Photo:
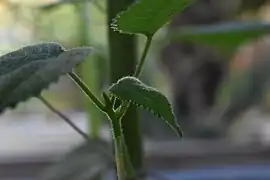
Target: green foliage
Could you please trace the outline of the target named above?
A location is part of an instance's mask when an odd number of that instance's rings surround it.
[[[116,146],[114,147],[118,178],[119,180],[128,179],[133,179],[133,174],[126,164],[130,164],[129,156],[134,154],[129,155],[125,145],[129,143],[125,142],[128,138],[121,132],[125,131],[121,119],[125,115],[131,103],[148,110],[166,122],[177,134],[182,135],[181,130],[172,111],[171,105],[166,97],[157,90],[141,82],[138,78],[145,61],[154,34],[166,23],[174,16],[196,0],[136,0],[138,1],[119,14],[113,20],[111,28],[121,33],[132,34],[142,34],[148,37],[146,45],[135,72],[134,77],[124,77],[108,88],[112,96],[110,97],[103,92],[103,102],[98,99],[87,86],[75,73],[69,73],[78,64],[83,61],[92,50],[91,48],[76,48],[69,50],[65,50],[61,45],[53,43],[46,43],[25,47],[19,50],[12,52],[0,57],[0,113],[9,107],[15,107],[19,102],[24,101],[31,97],[36,97],[53,82],[57,81],[60,75],[68,73],[71,77],[82,90],[103,113],[109,118],[112,128],[112,134]],[[171,33],[170,39],[174,41],[191,41],[213,46],[222,52],[231,53],[241,44],[245,42],[259,37],[268,33],[269,23],[261,21],[253,21],[251,22],[232,22],[213,25],[183,27]],[[77,179],[81,180],[94,178],[110,165],[111,159],[106,156],[101,152],[97,142],[91,141],[64,157],[61,161],[46,172],[42,178],[46,180]],[[230,97],[229,107],[236,98],[238,105],[245,109],[257,94],[261,94],[263,85],[268,79],[269,65],[268,61],[264,61],[255,67],[239,72],[238,76],[232,76],[226,82],[231,87],[225,91]],[[79,0],[61,0],[61,1],[42,7],[43,10],[49,10],[63,4],[79,2]],[[114,108],[115,98],[121,99],[121,103],[118,108]],[[128,122],[134,125],[137,122]],[[105,143],[106,148],[111,149]],[[85,138],[89,141],[86,134]]]
[[[142,56],[135,72],[135,77],[124,77],[110,87],[109,91],[121,101],[119,112],[113,107],[114,100],[103,93],[105,104],[97,98],[94,94],[81,79],[81,78],[71,71],[76,65],[80,63],[92,52],[91,48],[84,47],[65,50],[60,44],[52,43],[46,43],[28,46],[0,57],[0,114],[7,108],[14,108],[18,103],[26,100],[32,97],[38,97],[42,91],[47,88],[50,84],[57,81],[60,75],[68,73],[75,82],[97,107],[102,112],[107,115],[111,123],[115,146],[115,158],[117,169],[118,179],[134,178],[133,169],[129,167],[130,161],[128,152],[126,148],[126,137],[124,137],[121,118],[126,114],[130,102],[138,106],[149,110],[167,123],[178,135],[182,135],[169,102],[165,96],[157,90],[141,82],[137,77],[140,73],[150,46],[154,34],[177,13],[185,8],[195,0],[140,0],[132,5],[125,11],[121,12],[113,21],[112,26],[113,29],[122,33],[139,34],[143,34],[147,36],[148,40]],[[97,146],[96,142],[92,141],[90,142],[87,136],[82,133],[73,125],[67,119],[62,117],[67,122],[82,135],[89,143],[80,147],[70,154],[64,157],[61,161],[46,172],[42,178],[47,180],[70,179],[77,179],[81,180],[94,178],[110,165],[111,159],[104,155]],[[63,0],[58,3],[54,3],[44,7],[41,9],[49,10],[66,3],[75,3],[75,0]],[[110,147],[105,148],[110,149]]]
[[[60,75],[66,74],[71,71],[74,67],[85,59],[93,49],[89,48],[75,48],[70,50],[64,51],[60,45],[56,44],[50,44],[46,43],[44,44],[39,44],[35,46],[29,46],[13,52],[7,54],[1,57],[0,65],[1,69],[0,82],[0,112],[3,112],[7,107],[13,108],[20,102],[24,101],[31,97],[36,97],[40,95],[41,91],[48,87],[51,83],[57,81]]]
[[[188,41],[195,42],[211,46],[218,49],[220,52],[233,53],[239,45],[255,39],[260,37],[269,33],[270,24],[268,22],[260,21],[247,21],[245,22],[228,22],[217,24],[211,25],[189,26],[183,27],[178,29],[171,32],[170,37],[172,41]]]
[[[52,43],[48,42],[50,43],[42,43],[34,45],[27,46],[11,52],[7,53],[0,57],[0,76],[9,73],[17,68],[32,62],[34,61],[56,57],[60,54],[65,51],[64,49],[60,44],[56,43]]]
[[[134,77],[124,77],[110,87],[109,90],[111,92],[116,96],[122,100],[127,101],[132,101],[130,102],[140,107],[145,108],[162,119],[179,135],[181,135],[181,130],[178,125],[174,115],[170,104],[165,96],[157,90],[143,83],[138,79]]]
[[[175,15],[184,9],[195,0],[138,0],[137,2],[130,6],[127,10],[120,13],[117,16],[113,21],[112,26],[113,29],[122,33],[141,34],[148,36],[153,36],[156,31],[158,30],[166,23]]]

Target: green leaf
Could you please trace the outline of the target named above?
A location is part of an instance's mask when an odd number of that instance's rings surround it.
[[[172,31],[169,36],[172,41],[184,41],[195,42],[211,46],[218,49],[221,53],[233,53],[238,47],[240,45],[246,42],[253,40],[269,33],[270,27],[270,23],[263,21],[249,21],[247,22],[230,22],[222,23],[211,25],[202,25],[182,27]]]
[[[0,80],[0,114],[7,108],[14,108],[18,103],[26,100],[31,97],[35,97],[39,96],[43,89],[47,88],[50,84],[57,81],[60,75],[66,74],[71,71],[74,67],[85,59],[93,49],[85,47],[81,48],[76,48],[66,51],[62,51],[63,48],[61,48],[61,52],[57,50],[60,47],[56,46],[52,46],[56,49],[48,49],[47,45],[43,46],[39,44],[37,46],[33,46],[24,48],[10,53],[0,57],[0,67],[1,71]],[[36,49],[37,51],[32,50]],[[55,55],[60,54],[57,56]]]
[[[157,90],[143,83],[138,79],[134,77],[124,77],[110,87],[109,90],[112,93],[120,99],[126,101],[130,101],[134,104],[138,106],[149,110],[155,115],[164,120],[178,135],[182,135],[181,130],[177,123],[176,119],[172,111],[171,105],[165,96]]]
[[[46,59],[54,57],[56,57],[65,51],[65,49],[59,44],[58,43],[46,42],[47,43],[43,43],[32,45],[26,46],[17,50],[5,54],[1,56],[0,57],[0,76],[1,76],[14,70],[24,65],[32,62],[37,60]]]
[[[60,160],[50,167],[44,171],[39,179],[44,180],[91,180],[95,179],[96,180],[99,175],[104,175],[104,173],[112,168],[113,159],[112,149],[108,143],[102,140],[97,139],[93,139],[77,147],[70,152],[65,155]]]
[[[146,35],[147,36],[151,36],[173,17],[175,15],[186,8],[190,4],[195,0],[138,0],[126,10],[118,14],[112,23],[111,28],[122,33],[126,33],[137,34],[137,33]]]

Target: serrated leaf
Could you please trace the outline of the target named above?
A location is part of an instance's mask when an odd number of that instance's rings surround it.
[[[195,0],[138,0],[126,10],[118,14],[111,24],[113,29],[122,33],[143,34],[147,36],[151,36],[173,17],[175,15],[186,8],[190,4]]]
[[[127,101],[131,101],[131,103],[144,108],[151,111],[154,114],[165,121],[178,135],[181,135],[181,130],[172,111],[171,105],[167,99],[164,95],[154,88],[147,85],[143,83],[138,79],[134,77],[124,77],[114,84],[109,88],[109,91],[122,100]]]
[[[30,55],[25,52],[26,56],[20,56],[20,55],[16,57],[17,53],[11,53],[13,58],[0,66],[5,66],[4,71],[0,77],[0,114],[7,108],[14,108],[18,103],[26,100],[32,97],[36,97],[40,95],[40,93],[52,83],[57,81],[60,76],[69,72],[78,64],[84,60],[89,54],[93,49],[85,47],[83,48],[76,48],[66,51],[64,51],[57,56],[45,56],[42,54],[43,59],[39,59],[39,55],[34,58],[30,59],[26,57],[34,57],[30,52]],[[20,57],[22,61],[19,60]]]
[[[45,43],[41,43],[33,45],[26,46],[17,50],[5,54],[1,56],[0,57],[0,76],[1,76],[14,70],[24,65],[32,62],[37,60],[46,59],[54,57],[56,57],[66,50],[60,45],[61,44],[51,42],[47,42]]]
[[[112,149],[108,143],[98,139],[94,139],[96,140],[91,140],[77,147],[63,157],[57,162],[42,173],[40,179],[45,180],[89,180],[96,179],[96,176],[103,174],[109,169],[113,159],[110,158],[111,157],[113,158]],[[109,153],[110,157],[107,156],[107,153]],[[106,150],[106,154],[102,153]]]
[[[244,22],[228,22],[210,25],[202,25],[183,27],[176,30],[172,30],[169,36],[172,41],[186,41],[195,42],[211,46],[218,49],[221,53],[233,53],[238,47],[240,45],[244,43],[260,37],[269,33],[270,31],[270,23],[263,21],[246,21]]]

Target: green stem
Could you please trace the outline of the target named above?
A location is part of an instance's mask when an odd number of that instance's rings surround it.
[[[147,41],[144,49],[140,60],[137,66],[136,67],[135,72],[133,76],[136,77],[138,77],[140,74],[142,70],[142,68],[145,62],[146,58],[147,55],[151,45],[153,35],[152,37],[152,35],[147,37]]]
[[[121,167],[122,168],[122,165],[124,165],[123,170],[125,170],[125,178],[128,179],[134,179],[135,175],[134,169],[130,161],[129,153],[126,145],[122,126],[121,121],[121,120],[113,108],[115,102],[114,101],[116,98],[111,97],[111,99],[106,93],[102,93],[102,95],[104,99],[107,111],[107,115],[111,121],[112,131],[113,129],[112,133],[114,138],[114,142],[116,157],[122,161],[124,162],[119,164],[119,168]],[[121,170],[123,169],[118,169],[116,170],[123,171]],[[120,157],[121,155],[121,159]]]
[[[139,76],[147,56],[152,40],[152,36],[147,37],[147,41],[143,52],[141,58],[135,71],[134,76],[137,77]],[[122,150],[125,153],[126,157],[124,155],[124,157],[126,160],[125,165],[125,169],[129,178],[133,178],[134,176],[133,168],[129,166],[132,166],[129,162],[130,159],[128,151],[126,146],[123,144],[122,148]],[[129,102],[125,102],[121,103],[119,114],[117,114],[117,118],[118,118],[117,122],[121,125],[123,117],[125,116],[127,112],[130,107],[131,103]],[[124,143],[125,143],[125,140],[121,129],[123,128],[120,126],[120,133],[122,141]]]
[[[114,104],[114,98],[112,97],[110,98],[107,94],[103,92],[102,95],[104,99],[106,108],[107,109],[106,113],[109,119],[110,119],[112,130],[112,134],[115,150],[115,156],[117,168],[117,174],[119,179],[126,179],[127,177],[131,177],[130,179],[134,177],[134,173],[133,168],[129,160],[128,152],[126,147],[123,133],[120,120],[113,108]]]
[[[81,79],[81,78],[76,75],[76,74],[72,72],[73,73],[69,73],[69,75],[71,78],[81,89],[92,101],[102,112],[106,112],[106,108],[104,104],[95,96],[87,86]]]
[[[128,109],[131,103],[129,101],[125,101],[123,102],[122,102],[120,107],[119,110],[118,112],[117,110],[117,115],[120,120],[124,117],[127,112]]]
[[[114,138],[115,154],[116,166],[117,170],[117,174],[118,180],[125,180],[126,174],[124,162],[124,154],[122,146],[122,141],[121,137],[119,137],[115,136]]]
[[[145,62],[146,58],[147,55],[150,48],[152,42],[152,38],[153,36],[151,35],[149,36],[147,36],[147,41],[141,57],[139,62],[137,66],[136,67],[135,72],[133,76],[136,77],[138,77],[140,74],[142,70],[142,68]],[[120,108],[119,115],[120,121],[126,113],[129,108],[131,103],[129,102],[126,102],[122,103]]]
[[[135,0],[107,0],[107,26],[108,38],[110,66],[110,82],[115,83],[121,78],[125,76],[131,75],[135,72],[135,68],[137,63],[136,44],[136,36],[132,35],[122,34],[114,31],[110,28],[111,20],[117,16],[117,14],[130,5],[130,4],[135,2]],[[143,161],[142,140],[140,132],[140,122],[138,116],[137,108],[135,106],[131,105],[127,112],[124,116],[120,122],[119,115],[115,115],[117,116],[119,124],[121,122],[121,126],[123,135],[123,142],[126,148],[127,149],[123,149],[123,152],[128,151],[129,159],[127,157],[126,161],[130,163],[136,172],[141,170],[143,167]],[[117,98],[114,104],[115,109],[119,108],[120,102]]]
[[[106,93],[102,93],[103,97],[105,101],[107,115],[111,121],[113,140],[114,140],[115,154],[117,166],[117,172],[119,179],[122,179],[124,173],[124,178],[133,179],[135,176],[134,170],[131,163],[129,158],[129,154],[126,146],[124,136],[121,125],[121,122],[115,111],[113,109],[113,102]]]
[[[145,47],[138,65],[135,70],[134,76],[137,77],[139,76],[147,56],[152,40],[152,36],[147,37],[147,41]],[[131,166],[129,162],[130,158],[128,152],[127,147],[123,144],[122,149],[127,157],[124,156],[125,160],[126,158],[125,167],[127,169],[125,169],[128,175],[128,177],[133,178],[134,176],[133,168],[129,167]],[[130,107],[131,103],[129,102],[122,102],[121,104],[119,113],[116,117],[119,119],[117,121],[121,126],[123,117],[125,116],[127,112]],[[120,125],[120,135],[123,143],[126,143],[122,132],[122,128]]]
[[[125,180],[128,174],[125,163],[125,157],[123,145],[124,145],[121,125],[118,118],[117,119],[115,112],[111,109],[113,108],[107,108],[107,115],[111,121],[113,139],[115,151],[115,158],[116,162],[117,174],[118,180]]]

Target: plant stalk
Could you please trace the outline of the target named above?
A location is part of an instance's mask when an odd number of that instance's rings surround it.
[[[152,41],[152,36],[148,36],[147,39],[147,41],[141,57],[139,62],[137,66],[136,67],[134,75],[132,76],[137,77],[141,74],[142,68],[146,60],[147,55],[149,51]],[[121,120],[127,112],[131,104],[130,102],[123,102],[121,106],[120,113],[119,117],[120,119]]]
[[[81,89],[92,101],[96,106],[98,108],[103,112],[106,112],[106,108],[104,104],[95,96],[87,86],[81,79],[81,78],[77,76],[74,72],[70,73],[69,74],[69,75],[71,78]]]
[[[142,68],[146,60],[147,55],[149,51],[152,41],[152,37],[154,36],[148,36],[147,39],[146,44],[141,57],[139,63],[138,61],[138,65],[136,67],[135,72],[133,76],[136,77],[138,77],[140,74],[142,70]],[[120,112],[119,116],[121,120],[127,112],[127,111],[129,108],[131,104],[130,102],[124,102],[122,103],[120,108],[121,108],[119,112]]]
[[[110,68],[110,78],[111,83],[115,83],[119,79],[125,76],[132,75],[135,71],[136,63],[137,59],[136,50],[136,36],[132,35],[119,34],[118,32],[114,32],[110,27],[112,19],[121,11],[135,1],[133,0],[107,0],[107,21],[109,46]],[[143,168],[143,161],[142,140],[140,130],[140,122],[137,110],[135,106],[130,106],[130,107],[125,115],[122,120],[121,125],[122,130],[124,139],[123,142],[126,146],[126,152],[127,150],[130,158],[125,160],[129,161],[129,160],[136,173]],[[116,107],[120,105],[119,101],[116,101],[115,105]]]
[[[146,44],[144,49],[140,60],[137,66],[136,67],[135,72],[133,76],[136,77],[138,77],[140,74],[142,70],[142,68],[144,64],[148,53],[152,42],[152,37],[154,36],[148,36],[147,39]]]
[[[111,123],[113,139],[114,144],[115,154],[116,167],[118,180],[125,180],[126,178],[129,174],[128,170],[126,167],[124,147],[123,146],[125,145],[123,139],[123,134],[122,130],[121,125],[118,118],[117,118],[115,113],[112,108],[107,108],[107,115],[109,118]]]

